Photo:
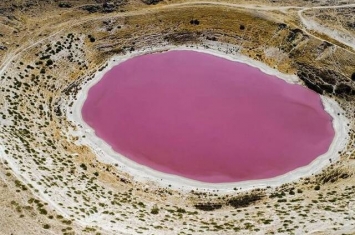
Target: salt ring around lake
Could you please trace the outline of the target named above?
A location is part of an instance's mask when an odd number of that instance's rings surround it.
[[[125,57],[112,59],[108,67],[83,89],[75,106],[75,116],[85,128],[87,144],[124,164],[124,169],[138,178],[142,176],[175,184],[216,188],[229,186],[272,185],[296,179],[302,176],[318,171],[337,157],[337,152],[345,146],[347,129],[345,117],[336,115],[342,110],[333,100],[323,97],[304,87],[290,83],[270,74],[272,70],[263,65],[261,69],[267,69],[266,73],[252,66],[256,64],[249,60],[242,63],[223,58],[212,52],[203,53],[190,50],[173,50],[168,52]]]

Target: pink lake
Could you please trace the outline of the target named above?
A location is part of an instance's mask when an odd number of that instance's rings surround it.
[[[191,51],[171,51],[162,53],[139,56],[128,60],[116,66],[106,73],[101,80],[90,89],[82,110],[83,120],[94,129],[97,136],[110,145],[117,152],[137,163],[161,172],[172,174],[203,182],[222,183],[271,178],[309,164],[317,157],[327,152],[335,134],[333,129],[331,116],[325,112],[319,95],[301,86],[288,84],[284,81],[245,64],[231,61],[209,54]]]

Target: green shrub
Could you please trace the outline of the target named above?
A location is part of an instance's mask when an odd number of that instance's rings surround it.
[[[54,65],[53,64],[53,62],[50,58],[48,61],[47,59],[46,66]]]
[[[83,163],[79,166],[84,170],[87,170],[87,166]]]
[[[158,214],[159,212],[159,208],[156,206],[154,206],[151,210],[151,214]]]
[[[50,225],[46,224],[44,224],[43,227],[45,229],[49,229],[50,227]]]

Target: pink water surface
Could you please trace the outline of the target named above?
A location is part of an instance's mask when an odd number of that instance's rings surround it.
[[[208,54],[191,51],[172,51],[163,53],[139,56],[124,62],[107,72],[101,80],[91,88],[82,109],[82,117],[95,131],[97,136],[106,141],[115,151],[136,162],[162,172],[173,174],[200,181],[213,183],[234,182],[274,177],[306,165],[328,150],[334,136],[331,116],[324,111],[319,95],[299,85],[291,85],[282,80],[263,73],[257,69],[242,63],[234,62]]]

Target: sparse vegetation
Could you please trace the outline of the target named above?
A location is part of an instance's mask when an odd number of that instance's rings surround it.
[[[101,3],[84,8],[73,0],[68,7],[66,2],[53,1],[45,5],[46,10],[39,14],[33,6],[23,7],[18,0],[14,11],[5,11],[0,32],[1,43],[6,42],[6,50],[0,50],[1,55],[0,120],[1,124],[0,139],[4,152],[0,154],[3,177],[11,179],[0,187],[9,198],[1,198],[5,205],[4,218],[9,213],[20,223],[24,223],[33,218],[38,230],[47,229],[54,233],[73,234],[100,233],[100,226],[111,226],[115,229],[127,226],[127,231],[134,233],[172,233],[178,230],[183,234],[251,234],[271,228],[274,234],[281,233],[289,234],[306,233],[310,226],[328,229],[325,225],[337,229],[347,226],[352,220],[350,209],[355,189],[351,180],[355,155],[351,148],[341,153],[341,162],[331,162],[334,167],[321,174],[278,188],[268,188],[261,192],[240,192],[238,187],[233,192],[213,191],[190,193],[138,183],[120,170],[121,165],[107,164],[94,157],[95,153],[83,144],[84,137],[78,134],[79,127],[68,118],[82,85],[93,79],[95,72],[104,70],[108,56],[138,51],[144,46],[153,48],[162,44],[184,44],[217,50],[234,55],[239,53],[266,63],[285,73],[307,75],[308,86],[320,87],[322,92],[328,90],[345,109],[344,113],[350,117],[350,137],[353,145],[355,134],[353,130],[353,98],[351,94],[355,79],[353,55],[349,48],[335,47],[323,42],[326,38],[295,30],[297,22],[293,18],[285,24],[271,22],[239,9],[222,6],[202,5],[178,7],[172,9],[167,6],[145,10],[137,8],[132,15],[129,8],[118,8],[117,13],[106,18],[102,11],[103,7]],[[37,195],[49,199],[68,215],[62,216]],[[81,225],[73,224],[75,220],[91,221],[93,217],[93,227],[78,229]],[[22,173],[30,182],[12,179]],[[103,20],[114,26],[110,31],[102,26]],[[319,85],[330,85],[337,88],[337,94],[327,87]],[[17,21],[12,14],[29,14],[24,17],[16,16]],[[280,16],[275,9],[272,13],[281,20]],[[223,43],[228,43],[228,48],[224,50]],[[126,11],[123,18],[119,10]],[[338,87],[338,80],[345,84]],[[4,67],[4,59],[10,62]],[[91,9],[97,13],[89,15]],[[51,5],[56,9],[51,12]],[[40,17],[47,17],[47,22]],[[326,65],[327,70],[321,69]]]

